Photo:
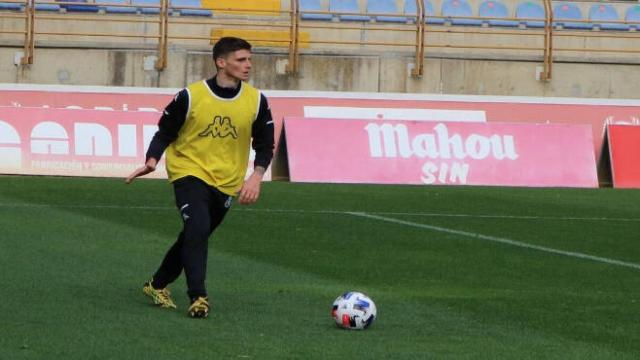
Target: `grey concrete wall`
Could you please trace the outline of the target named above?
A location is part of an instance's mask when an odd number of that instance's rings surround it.
[[[285,74],[280,71],[287,60],[287,54],[260,52],[254,55],[254,73],[252,82],[261,89],[286,90],[342,91],[498,95],[541,96],[599,98],[640,98],[640,66],[633,64],[622,64],[556,61],[553,66],[553,79],[547,83],[536,80],[536,69],[542,65],[540,61],[528,60],[474,59],[444,57],[427,57],[422,78],[410,77],[410,69],[414,61],[413,56],[392,54],[348,55],[302,54],[300,58],[300,72],[296,75]],[[209,51],[192,51],[184,49],[170,49],[168,56],[168,66],[162,73],[153,69],[156,50],[44,48],[36,48],[35,63],[24,67],[14,65],[15,54],[23,49],[17,47],[2,47],[0,51],[0,82],[19,83],[160,87],[180,87],[213,74],[213,65]]]

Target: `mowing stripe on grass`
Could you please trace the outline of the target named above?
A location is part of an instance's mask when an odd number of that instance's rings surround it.
[[[349,215],[366,218],[413,227],[420,228],[477,239],[499,243],[517,247],[524,248],[576,258],[585,259],[612,265],[627,267],[640,270],[640,264],[633,263],[575,252],[560,250],[548,247],[535,245],[509,239],[485,235],[482,234],[447,228],[431,225],[418,223],[392,218],[380,216],[362,212],[345,212]]]
[[[461,214],[439,213],[426,213],[418,212],[414,213],[406,212],[367,212],[371,214],[399,216],[449,217],[468,218],[482,218],[503,219],[526,220],[549,220],[572,221],[608,221],[631,222],[640,222],[640,218],[618,218],[596,217],[562,217],[544,216],[522,215],[482,214]],[[40,208],[69,208],[92,209],[118,209],[149,210],[175,210],[175,207],[165,206],[146,206],[124,205],[83,205],[29,204],[0,203],[0,207],[11,208],[27,207]],[[358,211],[314,210],[290,209],[246,208],[233,207],[232,211],[263,212],[293,213],[328,214],[340,214],[355,213]]]
[[[483,218],[489,217],[511,219],[536,219],[569,220],[610,221],[640,221],[640,219],[626,218],[604,218],[552,217],[493,215],[449,214],[427,213],[409,213],[375,212],[368,213],[351,211],[317,210],[281,209],[247,209],[238,209],[234,211],[261,212],[298,213],[319,214],[345,214],[421,228],[494,242],[556,254],[595,261],[608,264],[628,267],[640,270],[640,264],[633,263],[575,252],[560,250],[552,248],[530,244],[513,240],[436,226],[407,221],[386,217],[380,215],[432,216]],[[0,203],[0,207],[10,208],[29,207],[47,208],[120,209],[147,210],[174,210],[174,207],[158,206],[90,205],[66,205],[44,204],[20,204]]]

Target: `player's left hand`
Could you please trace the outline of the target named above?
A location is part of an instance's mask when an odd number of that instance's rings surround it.
[[[258,199],[260,194],[260,190],[262,178],[261,174],[254,172],[244,183],[240,191],[238,199],[238,203],[242,205],[249,205],[255,203]]]

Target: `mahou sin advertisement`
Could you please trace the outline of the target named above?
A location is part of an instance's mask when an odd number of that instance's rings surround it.
[[[345,120],[340,119],[286,118],[285,123],[285,133],[291,181],[404,184],[480,185],[563,187],[598,187],[590,126],[585,125],[482,123],[399,121]]]

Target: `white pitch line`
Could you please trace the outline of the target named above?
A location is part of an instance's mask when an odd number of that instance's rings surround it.
[[[601,221],[636,222],[640,222],[640,218],[618,218],[596,217],[564,217],[521,215],[483,214],[466,214],[432,213],[390,212],[375,212],[366,212],[370,214],[397,216],[449,217],[464,218],[480,218],[526,220],[547,220],[570,221]],[[28,207],[39,208],[58,208],[101,209],[122,209],[145,210],[175,210],[175,207],[165,206],[142,206],[120,205],[81,205],[77,204],[69,205],[43,204],[30,204],[0,203],[0,207],[11,208]],[[240,208],[236,206],[232,210],[237,211],[279,213],[324,214],[338,214],[357,213],[360,211],[314,210],[289,209],[249,208]]]
[[[517,247],[531,249],[544,252],[571,257],[590,260],[598,262],[632,268],[640,271],[640,264],[601,257],[576,252],[560,250],[548,247],[535,245],[513,240],[464,231],[452,229],[431,225],[418,223],[359,212],[345,212],[349,215],[372,219],[386,222],[399,224],[407,226],[426,229],[434,231],[457,235],[483,240],[504,244]]]
[[[563,216],[559,217],[549,216],[521,215],[482,214],[457,214],[435,213],[414,213],[392,212],[374,212],[372,213],[383,215],[415,216],[436,217],[449,217],[472,218],[486,218],[505,219],[528,220],[571,220],[594,221],[611,221],[634,222],[640,222],[640,218],[618,218],[596,217],[569,217]]]

